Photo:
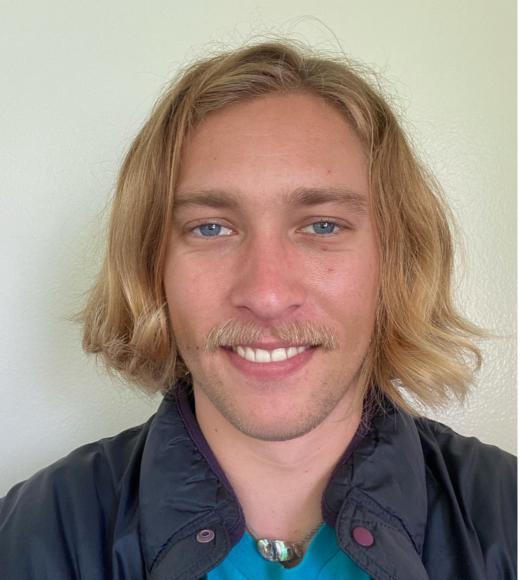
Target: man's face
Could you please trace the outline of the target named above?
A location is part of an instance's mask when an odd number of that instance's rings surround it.
[[[368,210],[368,183],[367,162],[363,147],[341,114],[321,99],[305,94],[273,95],[235,104],[208,116],[194,132],[186,146],[176,194],[173,223],[164,275],[164,286],[177,345],[193,377],[195,397],[202,397],[234,427],[244,433],[263,440],[287,440],[304,434],[343,411],[348,414],[361,366],[369,346],[374,324],[378,286],[378,253],[373,225]]]

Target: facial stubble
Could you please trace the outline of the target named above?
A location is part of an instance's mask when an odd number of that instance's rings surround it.
[[[334,329],[318,323],[298,320],[278,325],[269,329],[271,335],[293,345],[305,345],[316,349],[312,356],[322,358],[323,373],[319,380],[309,378],[308,371],[303,371],[298,381],[303,388],[310,389],[308,381],[315,380],[310,393],[304,393],[294,382],[295,378],[288,378],[285,382],[266,379],[262,384],[249,384],[247,377],[232,385],[222,379],[221,374],[213,365],[221,366],[223,353],[221,348],[251,344],[260,340],[264,330],[253,322],[247,323],[235,320],[229,320],[212,327],[201,350],[206,353],[211,369],[193,369],[192,377],[195,393],[200,390],[227,422],[240,432],[252,438],[267,441],[286,441],[305,435],[320,425],[356,385],[357,373],[354,379],[345,381],[345,377],[352,376],[352,369],[330,370],[334,365],[329,363],[329,357],[337,356],[339,342]],[[252,397],[256,403],[248,410],[243,408],[243,402]],[[280,406],[287,409],[286,416],[280,416],[273,425],[276,412],[280,410]],[[263,416],[256,419],[253,412],[259,408],[263,409]],[[292,416],[294,407],[298,407],[297,416]]]
[[[199,389],[230,425],[243,434],[255,439],[266,441],[288,441],[305,435],[321,425],[334,410],[343,398],[349,395],[356,386],[357,376],[349,382],[345,382],[345,373],[336,371],[332,374],[329,370],[328,376],[314,385],[312,389],[312,394],[302,403],[298,402],[297,407],[303,404],[303,408],[299,408],[296,416],[290,417],[296,406],[291,405],[289,390],[296,387],[266,381],[261,387],[262,393],[267,398],[279,398],[281,392],[286,391],[286,400],[287,416],[281,418],[274,424],[267,418],[263,417],[255,418],[251,412],[242,408],[238,399],[243,395],[238,388],[234,395],[215,372],[198,381],[194,376],[194,390]],[[249,387],[244,385],[244,398]],[[302,383],[307,382],[302,378]]]

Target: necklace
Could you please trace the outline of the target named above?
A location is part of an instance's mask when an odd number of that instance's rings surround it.
[[[323,522],[320,522],[317,526],[310,531],[304,538],[297,542],[290,542],[276,539],[258,538],[257,534],[252,531],[248,526],[247,529],[256,542],[256,546],[258,551],[266,560],[283,563],[303,558],[305,544],[312,538]]]

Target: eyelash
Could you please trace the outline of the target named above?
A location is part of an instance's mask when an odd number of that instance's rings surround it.
[[[330,226],[334,226],[334,231],[330,232],[323,232],[323,235],[317,232],[304,232],[306,233],[320,237],[327,237],[337,235],[343,230],[350,229],[348,226],[339,224],[337,221],[324,218],[314,221],[301,229],[305,229],[320,224],[325,224]],[[199,238],[216,238],[228,236],[232,234],[228,233],[223,235],[219,235],[220,231],[215,235],[210,235],[206,236],[200,233],[200,229],[206,226],[216,226],[219,228],[228,230],[231,232],[231,229],[224,225],[217,222],[205,222],[190,229],[190,233]],[[195,232],[199,231],[199,233]]]

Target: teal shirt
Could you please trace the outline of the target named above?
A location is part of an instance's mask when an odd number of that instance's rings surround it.
[[[338,546],[334,530],[326,524],[322,524],[308,548],[302,561],[295,567],[286,569],[279,563],[269,561],[263,558],[256,549],[255,541],[249,533],[245,533],[240,541],[230,552],[222,563],[208,574],[208,580],[290,580],[294,579],[305,580],[335,580],[339,579],[352,580],[370,580],[369,576],[356,565]]]

